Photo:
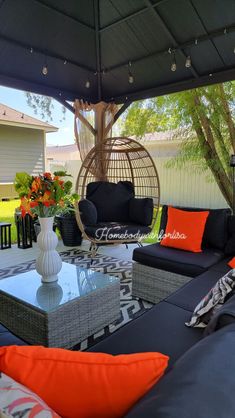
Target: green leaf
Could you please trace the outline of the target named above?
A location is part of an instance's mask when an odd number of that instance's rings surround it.
[[[15,189],[19,194],[20,197],[22,197],[28,194],[32,183],[32,176],[25,172],[18,172],[20,173],[16,173],[14,184]]]

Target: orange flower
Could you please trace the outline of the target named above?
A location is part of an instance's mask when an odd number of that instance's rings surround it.
[[[34,207],[38,206],[38,202],[36,201],[31,201],[30,204],[30,208],[34,208]]]
[[[27,215],[25,214],[30,214],[32,216],[30,209],[30,202],[27,198],[23,197],[21,199],[21,204],[20,206],[22,217],[24,217]]]
[[[44,194],[44,195],[39,198],[38,199],[37,201],[47,207],[52,206],[56,204],[55,200],[54,200],[50,198],[51,194],[52,193],[48,190],[46,190]]]
[[[42,175],[46,178],[51,179],[52,177],[50,172],[46,172]]]
[[[55,205],[55,201],[51,199],[52,200],[49,200],[42,202],[44,205],[44,206],[49,207]]]
[[[41,186],[41,181],[39,177],[35,177],[34,181],[32,183],[31,187],[31,191],[37,193]]]

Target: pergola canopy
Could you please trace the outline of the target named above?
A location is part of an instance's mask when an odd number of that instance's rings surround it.
[[[235,79],[235,0],[65,0],[0,0],[0,84],[52,96],[64,100],[72,101],[76,98],[95,103],[100,101],[122,103],[169,93],[212,83]],[[191,56],[191,67],[185,68],[185,62],[187,56]],[[42,75],[42,66],[48,66],[48,75]],[[171,71],[171,65],[175,58],[177,67],[176,71]],[[130,85],[128,78],[131,72],[135,81]]]

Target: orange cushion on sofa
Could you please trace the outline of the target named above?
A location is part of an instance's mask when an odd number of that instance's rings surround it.
[[[227,265],[233,269],[235,268],[235,257],[234,257],[226,264],[229,264]]]
[[[171,247],[188,251],[197,252],[201,252],[201,245],[206,222],[207,218],[209,214],[209,211],[197,212],[186,211],[173,208],[169,206],[168,209],[168,217],[167,224],[164,236],[160,244],[167,247]]]
[[[168,363],[168,357],[159,353],[145,353],[113,356],[109,354],[76,352],[62,349],[27,346],[0,347],[0,370],[38,394],[48,405],[64,418],[95,418],[122,417],[134,403],[150,389],[164,373]]]

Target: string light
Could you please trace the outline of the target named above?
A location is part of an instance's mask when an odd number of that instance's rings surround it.
[[[131,61],[129,61],[128,66],[128,80],[129,84],[133,84],[134,82],[134,77],[131,70]]]
[[[45,77],[48,73],[48,66],[47,65],[43,65],[42,72],[42,73]]]
[[[190,68],[192,64],[191,62],[191,58],[189,54],[186,58],[185,65],[186,68]]]
[[[171,66],[171,71],[174,72],[177,70],[176,58],[175,57],[175,52],[173,52],[173,60]]]
[[[175,53],[179,48],[179,50],[183,48],[183,44],[180,48],[180,46],[175,49],[168,48],[167,52],[172,55],[172,61],[170,69],[173,72],[177,71],[177,65]],[[131,68],[132,63],[129,60],[128,67],[128,80],[129,84],[133,84],[135,81]],[[190,54],[186,56],[185,63],[185,67],[187,68],[191,68],[192,66],[192,62]],[[45,57],[45,61],[41,71],[44,76],[48,76],[48,66]],[[90,88],[91,84],[89,79],[87,79],[85,83],[85,87],[88,89]],[[220,32],[222,33],[226,36],[228,35],[229,31],[226,27]],[[32,46],[28,46],[29,51],[32,55],[34,53],[34,49]],[[195,38],[194,40],[194,44],[196,46],[199,44],[200,38],[199,39]],[[64,65],[68,64],[68,61],[64,58],[63,63]],[[104,75],[106,72],[104,69],[100,72]],[[235,45],[232,50],[235,55]],[[94,74],[94,76],[98,74],[97,70]],[[213,74],[209,74],[210,78]],[[190,45],[190,42],[189,44],[186,46]],[[193,44],[193,43],[191,43],[192,46]],[[37,49],[36,52],[38,52]]]
[[[42,69],[42,74],[45,76],[47,76],[48,72],[47,58],[45,57],[44,63]]]
[[[45,77],[48,73],[48,66],[44,64],[42,69],[42,73]]]
[[[88,90],[90,87],[90,83],[89,79],[87,79],[85,85],[85,86]]]

